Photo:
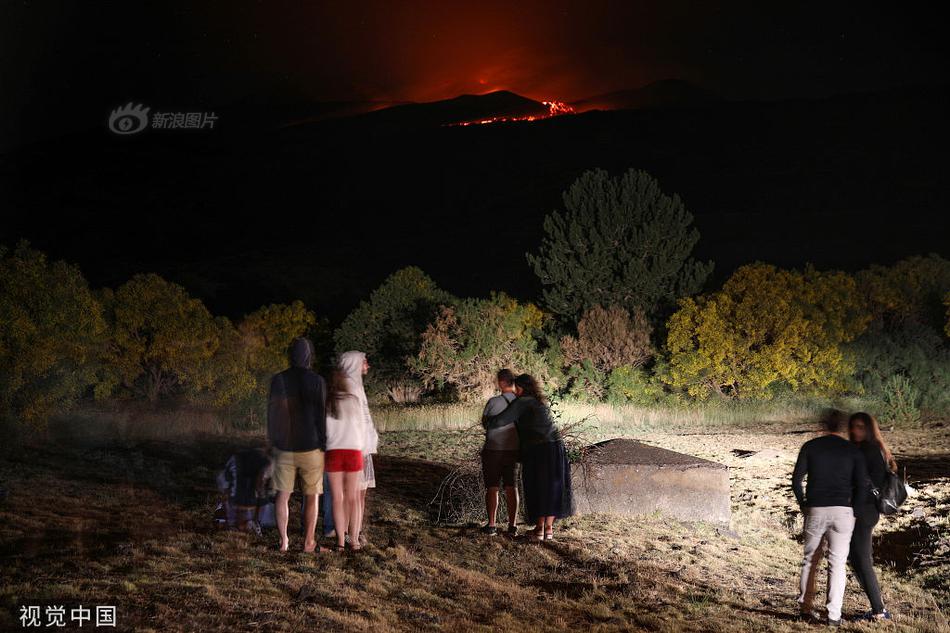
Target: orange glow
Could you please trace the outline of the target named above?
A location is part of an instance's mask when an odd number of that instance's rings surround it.
[[[541,102],[548,107],[548,113],[537,115],[515,116],[499,116],[486,119],[449,124],[447,125],[460,126],[481,125],[486,124],[519,121],[532,121],[550,118],[552,117],[575,113],[574,108],[568,104],[561,101],[554,100]]]

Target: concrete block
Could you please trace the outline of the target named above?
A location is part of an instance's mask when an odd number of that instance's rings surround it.
[[[624,515],[638,515],[658,513],[681,520],[728,524],[731,516],[729,476],[727,467],[722,464],[626,439],[616,439],[598,443],[589,449],[580,463],[574,464],[571,472],[577,514],[604,513]]]

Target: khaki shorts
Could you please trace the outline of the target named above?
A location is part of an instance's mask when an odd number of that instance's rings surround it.
[[[318,449],[303,452],[283,451],[273,448],[274,458],[273,481],[274,488],[278,491],[287,492],[293,492],[296,476],[299,472],[301,483],[301,490],[304,495],[323,494],[324,452]]]

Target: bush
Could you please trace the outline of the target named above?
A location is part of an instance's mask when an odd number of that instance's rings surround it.
[[[920,397],[920,392],[906,376],[898,374],[887,379],[882,388],[884,406],[882,412],[882,420],[900,425],[915,425],[920,422],[921,416],[918,405]]]
[[[613,369],[607,378],[606,400],[614,404],[630,404],[648,407],[658,404],[663,398],[665,394],[662,384],[652,379],[650,375],[641,367],[627,365]]]
[[[27,242],[22,242],[12,251],[0,246],[0,418],[11,427],[22,425],[42,428],[50,416],[65,411],[90,389],[98,396],[106,396],[113,386],[101,363],[106,341],[107,329],[101,307],[78,268],[61,261],[50,262],[43,253],[30,248]]]
[[[497,294],[488,299],[467,299],[454,306],[444,306],[434,322],[425,329],[419,354],[408,365],[429,389],[452,390],[464,401],[488,397],[495,389],[495,374],[500,368],[508,367],[517,373],[532,373],[543,385],[551,383],[549,371],[542,355],[538,352],[535,336],[541,328],[543,317],[541,311],[532,304],[522,304],[502,294]]]
[[[563,393],[566,397],[585,402],[598,402],[603,400],[606,393],[605,382],[606,378],[604,373],[597,368],[590,360],[585,360],[580,363],[569,366],[565,372],[565,385]]]
[[[692,225],[693,219],[678,196],[663,193],[655,179],[645,172],[632,169],[615,179],[603,170],[589,171],[581,175],[563,195],[564,211],[554,211],[544,219],[544,234],[539,254],[526,256],[542,284],[545,304],[552,312],[568,319],[576,319],[586,310],[596,305],[616,305],[631,311],[641,309],[655,316],[674,304],[677,299],[698,292],[713,268],[712,262],[697,262],[690,256],[700,234]]]
[[[886,328],[912,321],[939,330],[945,323],[945,312],[941,303],[950,290],[950,262],[934,254],[925,257],[917,256],[904,259],[891,266],[873,266],[856,274],[859,287],[866,297],[876,326]]]
[[[917,405],[930,416],[940,416],[950,414],[950,347],[940,333],[924,325],[909,321],[885,330],[869,331],[848,347],[856,368],[855,377],[861,389],[867,397],[884,402],[886,393],[892,388],[887,385],[898,374],[917,392]]]
[[[561,344],[565,362],[570,365],[588,361],[600,372],[608,373],[621,366],[638,367],[648,360],[653,352],[650,342],[651,327],[641,309],[635,309],[632,314],[623,308],[614,306],[607,308],[595,306],[584,313],[577,326],[578,337],[567,336],[562,339]]]
[[[407,361],[419,354],[422,334],[439,313],[440,306],[454,304],[456,298],[441,289],[420,268],[408,267],[394,273],[346,318],[334,335],[336,351],[360,350],[366,353],[374,368],[367,377],[367,386],[370,392],[384,392],[390,384],[402,383],[411,378],[407,374]]]
[[[852,369],[845,360],[842,346],[863,332],[869,320],[865,304],[852,277],[840,272],[822,273],[808,267],[804,273],[779,269],[764,263],[740,267],[719,292],[693,299],[684,299],[679,310],[669,319],[667,344],[670,367],[668,380],[673,387],[685,389],[693,397],[705,398],[712,394],[733,398],[769,398],[775,388],[783,383],[793,390],[807,390],[820,393],[839,392],[847,388]]]

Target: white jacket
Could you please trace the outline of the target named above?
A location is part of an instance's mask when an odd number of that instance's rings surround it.
[[[363,411],[363,406],[358,397],[351,395],[345,395],[337,401],[337,416],[327,414],[326,423],[326,450],[358,450],[362,453],[366,453],[368,444],[367,438],[365,417]]]
[[[347,378],[348,392],[355,395],[361,404],[361,414],[364,426],[364,446],[363,451],[364,455],[378,453],[378,434],[369,409],[362,378],[362,370],[366,356],[363,352],[355,351],[347,351],[340,355],[339,366]]]

